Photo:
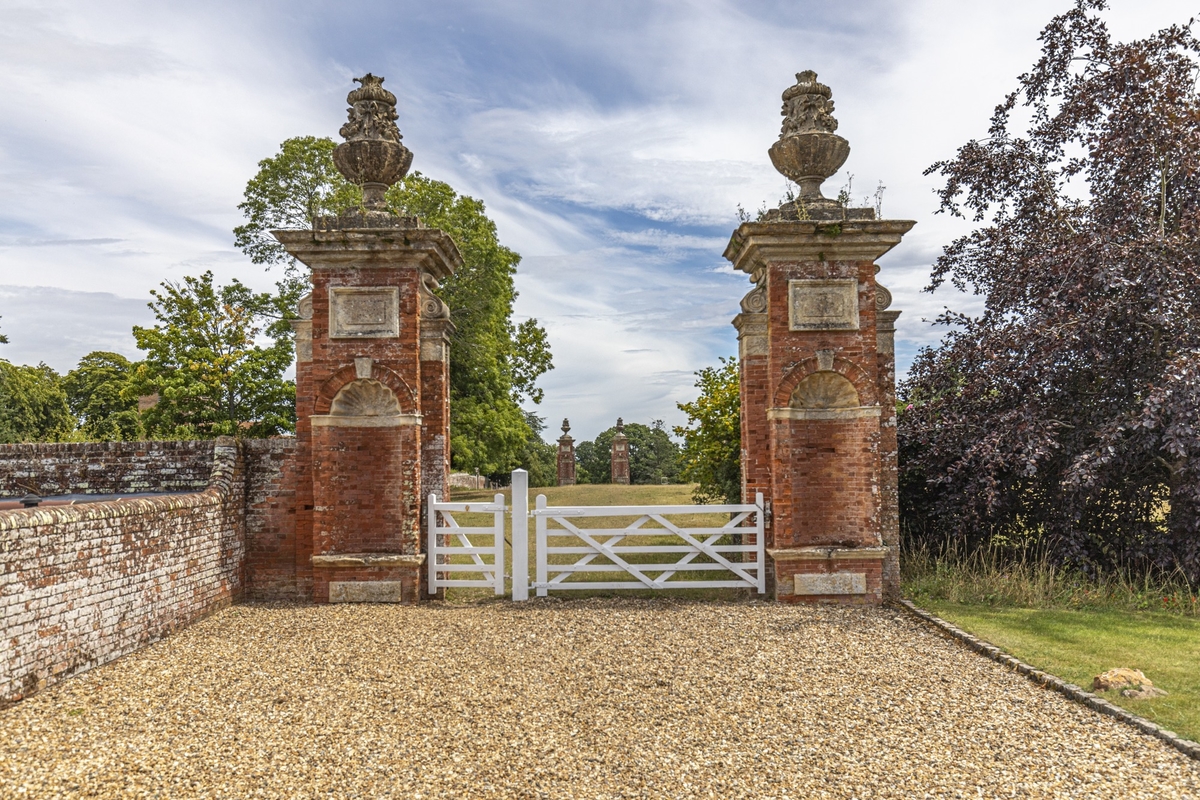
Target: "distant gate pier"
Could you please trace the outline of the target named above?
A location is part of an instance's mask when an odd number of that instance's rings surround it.
[[[561,429],[563,434],[558,440],[557,459],[557,486],[571,486],[576,484],[576,466],[574,440],[569,434],[570,427],[569,420],[564,418]]]
[[[877,282],[875,260],[896,246],[916,222],[877,219],[874,208],[851,208],[821,195],[820,184],[842,166],[849,154],[849,142],[837,135],[830,89],[806,71],[783,93],[783,131],[769,154],[777,169],[800,186],[799,197],[736,229],[724,254],[737,270],[747,273],[756,286],[741,300],[741,312],[733,321],[739,337],[743,501],[764,494],[769,510],[766,534],[768,591],[780,601],[829,601],[874,604],[898,592],[898,505],[894,343],[895,322],[900,312],[889,309],[891,294]]]

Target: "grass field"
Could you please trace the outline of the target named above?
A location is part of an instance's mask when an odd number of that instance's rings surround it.
[[[932,601],[925,601],[923,607],[1030,664],[1089,690],[1094,676],[1115,666],[1141,669],[1154,684],[1170,693],[1165,697],[1147,700],[1131,700],[1111,691],[1103,694],[1108,700],[1192,740],[1200,740],[1200,619],[1171,613],[1098,610],[1011,608]]]
[[[548,506],[651,505],[692,505],[693,485],[660,485],[626,486],[601,484],[566,487],[542,487],[529,489],[530,508],[535,507],[538,494],[545,495]],[[725,599],[746,596],[746,589],[671,589],[670,596],[697,599]],[[700,515],[677,515],[669,518],[672,523],[687,526],[719,527],[728,520],[728,515],[704,514]],[[553,594],[575,597],[606,596],[654,596],[656,592],[632,589],[610,590],[562,590]],[[637,517],[593,517],[573,520],[573,524],[585,529],[624,527]],[[447,591],[447,599],[452,602],[483,602],[495,596],[486,589],[454,588]],[[455,489],[451,495],[451,502],[491,501],[497,491]],[[681,541],[668,533],[661,536],[636,536],[637,543],[661,546],[680,545]],[[680,556],[673,554],[624,554],[630,563],[652,563],[663,559],[674,560]],[[456,514],[455,518],[459,525],[490,525],[488,514]],[[629,574],[619,571],[587,574],[588,580],[599,581],[631,580]],[[577,537],[563,535],[550,536],[550,546],[584,545]],[[728,572],[694,571],[687,576],[696,579],[727,579],[732,577]],[[530,577],[534,578],[535,527],[531,519],[529,528]],[[506,572],[511,573],[511,516],[506,521]],[[570,564],[582,555],[551,555],[551,564]],[[663,529],[652,521],[642,526],[643,530]],[[511,492],[505,489],[502,493],[506,505],[511,505]],[[591,563],[597,565],[612,564],[601,556]],[[695,558],[692,563],[712,563],[706,556]],[[469,563],[468,557],[455,557],[456,562]],[[557,526],[550,524],[552,534]],[[633,543],[632,537],[623,544]],[[506,586],[511,591],[511,580]]]

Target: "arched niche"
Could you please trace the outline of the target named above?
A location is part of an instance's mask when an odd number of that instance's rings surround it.
[[[402,413],[398,399],[392,390],[382,382],[372,379],[356,379],[340,389],[332,401],[330,408],[330,416],[347,417],[371,417],[398,416]]]
[[[789,403],[789,408],[800,409],[827,409],[854,408],[860,405],[859,395],[851,381],[839,373],[830,371],[822,371],[811,374],[802,380],[792,392]]]

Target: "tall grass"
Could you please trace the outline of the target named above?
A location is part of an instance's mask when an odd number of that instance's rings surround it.
[[[1102,609],[1136,611],[1162,611],[1187,616],[1200,616],[1200,599],[1197,587],[1190,584],[1182,573],[1138,573],[1114,572],[1092,577],[1054,564],[1043,554],[1033,551],[988,546],[968,553],[951,544],[935,551],[925,544],[906,548],[901,557],[902,583],[905,595],[918,604],[925,600],[963,604],[1052,609]]]

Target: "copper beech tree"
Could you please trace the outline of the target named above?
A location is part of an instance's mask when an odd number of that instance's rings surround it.
[[[938,347],[921,352],[901,388],[902,513],[908,541],[1037,545],[1057,561],[1086,570],[1182,570],[1192,581],[1200,580],[1200,109],[1196,91],[1200,50],[1191,21],[1126,44],[1113,41],[1103,20],[1104,0],[1078,0],[1073,9],[1053,19],[1041,34],[1042,56],[995,112],[987,138],[963,145],[954,157],[929,168],[945,178],[940,210],[973,218],[981,227],[947,246],[934,267],[932,290],[945,281],[986,296],[984,310],[975,317],[947,312],[941,320],[954,326]]]

